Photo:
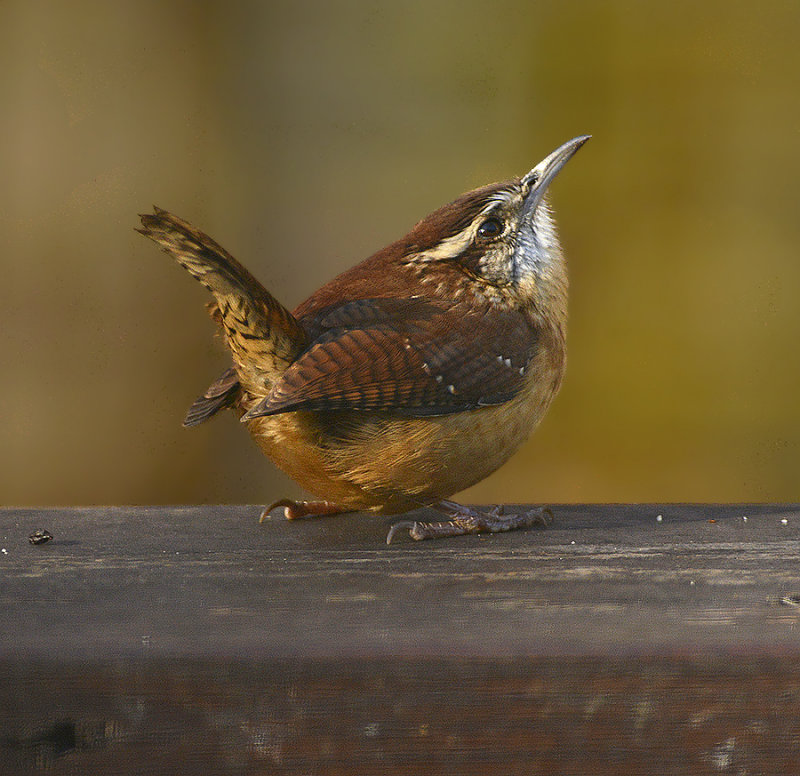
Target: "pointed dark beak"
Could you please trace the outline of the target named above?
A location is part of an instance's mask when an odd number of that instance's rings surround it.
[[[541,201],[549,185],[563,167],[585,143],[592,136],[584,135],[573,138],[562,145],[545,158],[521,179],[522,186],[531,186],[525,200],[524,210],[525,215],[532,214]]]

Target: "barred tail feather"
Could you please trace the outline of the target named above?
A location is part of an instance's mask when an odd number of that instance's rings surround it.
[[[244,266],[207,235],[166,210],[154,207],[154,213],[141,215],[142,228],[136,230],[157,243],[214,295],[219,311],[217,318],[233,356],[239,380],[244,388],[256,394],[266,394],[276,380],[295,359],[306,345],[305,333],[292,314],[266,290]],[[221,405],[220,396],[204,397]],[[190,412],[187,421],[194,417]]]

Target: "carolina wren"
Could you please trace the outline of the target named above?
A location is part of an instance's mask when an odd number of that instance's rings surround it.
[[[561,384],[566,362],[567,270],[545,194],[550,182],[590,136],[579,136],[563,144],[523,177],[473,190],[425,217],[405,236],[329,282],[290,313],[241,264],[204,233],[163,209],[141,216],[141,233],[155,241],[214,294],[210,312],[222,331],[234,363],[190,408],[183,425],[194,426],[228,406],[236,411],[263,452],[300,485],[325,501],[279,502],[288,518],[366,510],[381,514],[392,514],[433,505],[450,517],[443,523],[401,522],[393,525],[386,542],[405,527],[414,539],[511,530],[543,521],[544,509],[505,517],[499,508],[485,513],[445,499],[478,482],[502,465],[538,425]]]

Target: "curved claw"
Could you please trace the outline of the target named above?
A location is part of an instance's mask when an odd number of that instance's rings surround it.
[[[386,544],[390,545],[396,534],[403,530],[408,530],[411,537],[416,539],[415,530],[421,524],[416,521],[399,521],[391,526],[386,538]]]
[[[259,524],[260,524],[267,520],[273,510],[279,507],[284,507],[284,514],[286,519],[290,519],[289,514],[290,510],[294,507],[296,502],[294,502],[289,499],[284,498],[276,501],[264,508],[259,519]]]
[[[297,506],[297,502],[287,498],[280,498],[276,501],[273,501],[268,507],[264,507],[264,510],[258,520],[259,524],[268,519],[273,509],[277,509],[279,507],[283,507],[283,515],[288,520],[293,520],[293,514]]]
[[[283,507],[284,511],[284,515],[287,520],[293,520],[306,517],[317,516],[327,516],[341,514],[345,511],[336,505],[326,501],[295,501],[284,498],[276,501],[264,509],[259,519],[259,523],[263,523],[269,516],[273,509]]]

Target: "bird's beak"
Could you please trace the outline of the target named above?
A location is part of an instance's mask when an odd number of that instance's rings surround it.
[[[537,165],[520,180],[524,188],[530,186],[524,205],[524,215],[529,215],[533,213],[540,203],[549,185],[562,168],[591,136],[583,134],[568,141],[555,150]]]

